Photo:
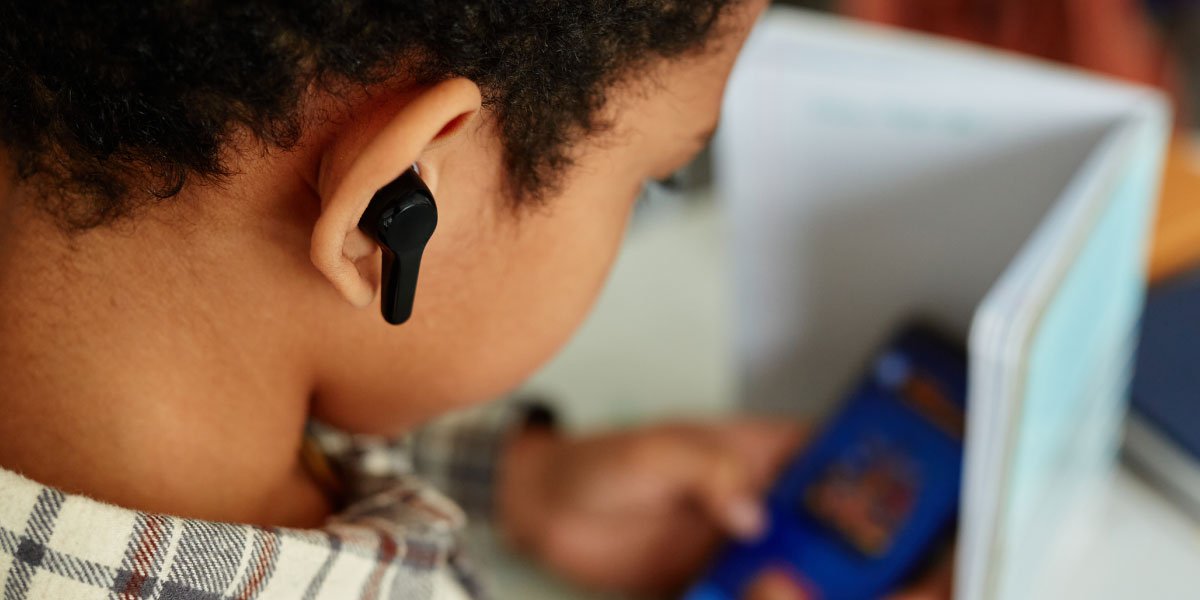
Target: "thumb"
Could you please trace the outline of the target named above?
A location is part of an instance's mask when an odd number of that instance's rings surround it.
[[[766,512],[757,490],[757,482],[751,468],[734,452],[719,444],[697,442],[680,446],[671,459],[674,463],[666,472],[673,473],[682,479],[683,488],[692,494],[703,510],[721,528],[734,537],[747,540],[757,538],[766,528]]]
[[[754,579],[743,595],[742,600],[809,600],[813,596],[806,591],[804,587],[785,570],[778,568],[768,568]]]

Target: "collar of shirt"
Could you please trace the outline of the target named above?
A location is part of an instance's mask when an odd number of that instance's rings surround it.
[[[0,584],[5,600],[32,598],[159,598],[207,600],[265,598],[444,598],[482,595],[462,555],[459,539],[466,518],[457,505],[402,468],[374,479],[371,493],[352,500],[320,530],[301,530],[210,522],[128,510],[51,488],[0,469]],[[378,462],[380,456],[355,448],[355,455]]]

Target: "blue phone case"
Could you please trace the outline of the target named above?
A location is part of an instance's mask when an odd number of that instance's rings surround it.
[[[826,600],[863,600],[885,596],[910,575],[953,522],[957,511],[961,475],[963,415],[966,395],[966,362],[964,352],[924,329],[913,326],[896,337],[875,360],[872,370],[817,439],[787,468],[768,497],[770,528],[757,542],[729,544],[706,577],[686,595],[686,600],[740,600],[757,575],[769,566],[792,574],[814,597]]]

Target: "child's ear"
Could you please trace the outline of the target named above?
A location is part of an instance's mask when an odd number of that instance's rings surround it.
[[[427,147],[457,134],[480,111],[481,97],[479,87],[467,79],[455,78],[404,95],[365,104],[339,130],[322,154],[316,186],[321,203],[321,210],[312,234],[310,256],[314,265],[351,304],[360,308],[371,304],[378,289],[379,275],[379,247],[358,228],[358,224],[374,193],[419,161],[423,179],[436,197],[438,165],[423,160]]]

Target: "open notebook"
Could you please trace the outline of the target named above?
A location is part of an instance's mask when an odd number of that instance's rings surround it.
[[[975,47],[787,10],[773,10],[753,35],[731,80],[715,163],[719,192],[731,224],[736,315],[735,343],[746,402],[758,408],[809,412],[839,398],[867,356],[899,325],[914,315],[931,319],[969,344],[970,380],[966,466],[958,543],[956,595],[966,600],[1038,598],[1043,574],[1087,543],[1089,504],[1099,497],[1115,457],[1144,285],[1144,254],[1170,116],[1163,99],[1153,91]]]

